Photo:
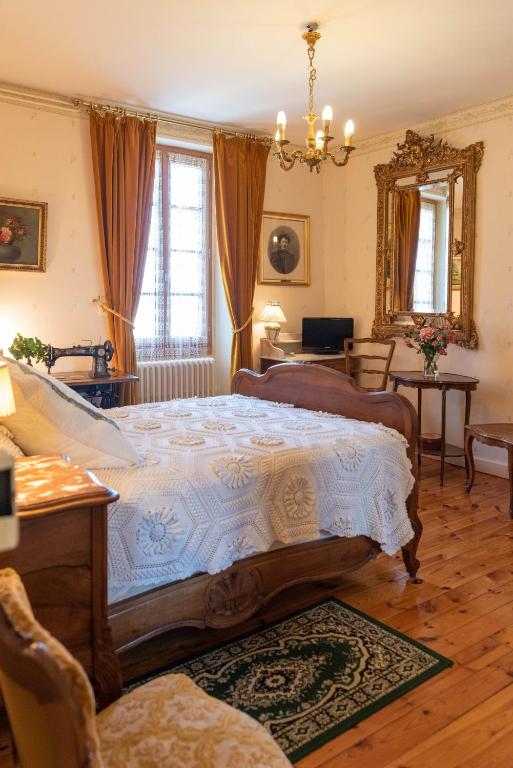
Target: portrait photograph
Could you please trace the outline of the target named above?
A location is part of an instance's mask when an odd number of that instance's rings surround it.
[[[0,269],[35,271],[44,272],[46,263],[46,243],[47,203],[25,201],[0,198]]]
[[[310,246],[309,217],[301,215],[263,212],[259,265],[259,283],[303,285],[310,285]]]

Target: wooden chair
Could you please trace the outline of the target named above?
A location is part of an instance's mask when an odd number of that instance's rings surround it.
[[[385,339],[363,338],[359,339],[351,338],[346,338],[344,342],[344,349],[346,364],[346,371],[347,375],[354,375],[357,379],[359,386],[369,392],[386,390],[391,363],[396,344],[395,340],[389,339]],[[384,355],[363,353],[355,353],[355,347],[359,345],[380,345],[388,348],[388,354]],[[362,386],[361,379],[362,375],[380,376],[379,384],[369,387]],[[365,360],[376,361],[385,361],[384,369],[372,368],[365,368],[360,362]]]
[[[203,768],[206,754],[211,768],[225,768],[228,764],[244,768],[270,767],[284,768],[291,765],[267,731],[252,718],[209,696],[184,675],[166,674],[135,689],[96,715],[92,688],[82,667],[59,642],[38,624],[34,617],[23,586],[16,572],[9,568],[0,571],[0,685],[17,753],[17,765],[21,768],[137,768],[165,768],[178,765],[193,768]]]

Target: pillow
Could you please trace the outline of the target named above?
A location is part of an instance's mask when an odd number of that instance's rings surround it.
[[[6,453],[15,458],[24,456],[24,454],[20,448],[16,444],[13,439],[13,435],[4,425],[0,424],[0,453],[2,452]]]
[[[122,468],[139,464],[139,459],[135,450],[120,431],[118,425],[100,410],[91,405],[71,389],[54,378],[27,365],[8,358],[1,358],[9,367],[17,413],[2,420],[13,434],[16,442],[26,454],[65,454],[73,462],[91,469]]]

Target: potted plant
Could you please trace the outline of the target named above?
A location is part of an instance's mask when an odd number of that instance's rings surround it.
[[[37,362],[43,362],[48,351],[48,345],[44,344],[38,337],[24,337],[18,332],[8,350],[16,360],[26,358],[28,366],[32,366],[32,358]]]

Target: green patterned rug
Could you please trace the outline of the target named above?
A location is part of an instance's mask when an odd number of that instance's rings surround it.
[[[185,673],[207,692],[252,716],[268,729],[292,762],[300,759],[434,675],[451,666],[452,662],[424,646],[336,599],[332,598],[296,614],[150,677],[140,683],[170,671]]]

